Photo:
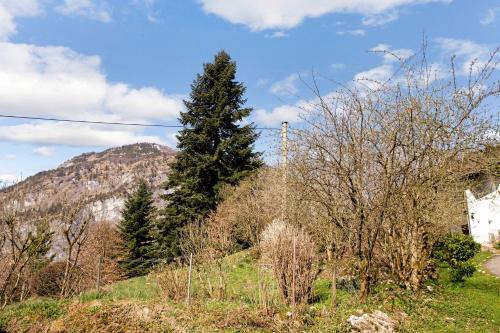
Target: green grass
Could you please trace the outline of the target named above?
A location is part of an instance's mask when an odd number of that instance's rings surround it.
[[[154,279],[148,276],[143,276],[118,282],[112,285],[105,287],[99,294],[94,290],[81,294],[78,298],[80,302],[88,302],[96,300],[109,301],[131,300],[132,301],[146,301],[154,299],[160,296],[160,291]]]
[[[257,261],[251,251],[243,251],[225,259],[222,266],[227,285],[224,300],[208,299],[203,293],[202,283],[194,276],[193,288],[194,298],[190,306],[165,300],[153,277],[141,277],[127,280],[106,287],[100,295],[93,291],[85,293],[72,300],[35,299],[9,306],[0,313],[0,328],[15,327],[15,331],[22,331],[37,323],[50,323],[57,319],[59,325],[80,325],[85,322],[100,323],[101,329],[111,322],[119,322],[124,325],[136,322],[138,326],[129,330],[148,328],[154,331],[168,331],[181,327],[190,331],[266,332],[288,330],[315,332],[343,332],[347,330],[346,320],[352,313],[380,309],[394,316],[401,311],[407,314],[400,332],[500,332],[500,280],[486,274],[477,272],[463,283],[451,283],[447,267],[439,267],[440,280],[428,283],[434,290],[424,289],[418,292],[403,291],[392,285],[380,285],[366,303],[360,303],[355,290],[338,288],[338,306],[335,313],[331,313],[331,281],[321,278],[316,281],[314,287],[315,302],[299,309],[300,315],[292,321],[287,314],[291,309],[280,302],[280,297],[271,272],[258,268]],[[155,321],[143,322],[135,317],[144,308],[155,309]],[[216,284],[219,276],[216,267],[207,267],[205,278]],[[480,253],[473,260],[478,265],[489,257],[489,253]],[[263,311],[261,295],[265,295],[267,305]]]
[[[407,332],[500,332],[500,279],[476,271],[471,278],[466,279],[464,283],[451,283],[447,268],[440,267],[440,281],[435,285],[436,289],[435,293],[429,293],[416,302],[415,310],[416,314],[411,316]],[[490,257],[490,253],[480,253],[474,258],[474,262],[479,263]]]
[[[29,327],[40,320],[51,320],[56,319],[66,313],[65,305],[68,302],[49,298],[36,298],[20,303],[8,306],[4,310],[0,312],[0,330],[6,329],[10,321],[22,318],[24,326]]]

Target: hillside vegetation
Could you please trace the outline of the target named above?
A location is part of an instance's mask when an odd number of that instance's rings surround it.
[[[399,332],[499,332],[500,318],[500,280],[485,273],[476,272],[473,277],[460,284],[451,284],[445,267],[441,267],[442,278],[415,294],[400,291],[389,284],[379,286],[366,303],[360,303],[357,296],[358,290],[347,284],[339,283],[338,307],[336,313],[331,313],[329,281],[320,276],[314,286],[314,302],[297,310],[297,314],[293,319],[290,314],[293,309],[280,303],[278,291],[266,271],[259,268],[259,262],[253,250],[238,253],[225,259],[224,264],[228,273],[225,299],[215,300],[204,297],[204,287],[196,274],[193,288],[194,298],[190,305],[166,300],[153,275],[126,280],[109,286],[98,296],[94,290],[66,300],[59,300],[47,298],[34,298],[19,304],[8,306],[0,315],[0,328],[9,332],[148,332],[209,332],[213,331],[230,332],[274,332],[278,331],[341,332],[348,331],[347,318],[354,313],[380,309],[400,318],[402,322]],[[477,265],[491,254],[481,253],[474,259]],[[258,294],[267,293],[267,307],[259,306],[263,296]],[[213,283],[217,279],[215,274],[210,276]]]

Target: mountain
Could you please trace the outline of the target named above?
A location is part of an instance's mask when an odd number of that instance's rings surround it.
[[[8,200],[14,198],[22,198],[25,208],[33,208],[42,213],[50,213],[57,212],[63,202],[75,202],[79,200],[85,200],[87,207],[92,209],[97,221],[108,221],[114,223],[119,221],[125,197],[134,187],[138,179],[142,178],[148,181],[154,190],[154,195],[157,202],[161,191],[160,186],[167,178],[170,170],[169,166],[175,156],[175,151],[168,147],[156,144],[146,143],[139,143],[110,149],[96,153],[95,152],[82,154],[67,161],[55,169],[41,172],[5,189],[0,192],[0,201]]]

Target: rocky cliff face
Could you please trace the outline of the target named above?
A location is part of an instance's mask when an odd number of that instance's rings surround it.
[[[25,208],[33,208],[42,213],[57,212],[63,202],[75,202],[79,200],[84,200],[88,208],[92,209],[97,221],[108,221],[114,223],[119,221],[126,194],[133,190],[138,180],[143,179],[147,180],[152,186],[157,204],[161,192],[160,185],[166,181],[170,169],[169,165],[175,157],[175,151],[165,146],[147,143],[141,143],[109,149],[98,153],[86,153],[73,158],[52,170],[41,172],[23,181],[0,192],[0,201],[8,200],[15,197],[23,200]]]

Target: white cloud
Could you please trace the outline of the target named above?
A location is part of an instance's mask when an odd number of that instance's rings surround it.
[[[399,12],[396,10],[391,10],[389,11],[377,14],[370,15],[362,18],[362,24],[366,26],[374,27],[381,26],[394,21],[398,19],[399,17]]]
[[[53,46],[40,46],[10,43],[8,39],[16,32],[15,18],[39,15],[41,11],[38,0],[0,0],[0,92],[0,111],[11,115],[42,116],[98,121],[149,122],[156,120],[166,121],[176,119],[183,108],[182,96],[166,94],[154,87],[132,87],[122,82],[110,83],[101,67],[101,59],[97,56],[85,56],[65,47]],[[163,140],[156,136],[141,135],[143,129],[137,127],[119,128],[115,126],[92,126],[80,124],[31,122],[18,125],[0,125],[0,140],[41,145],[105,146],[105,147],[145,141],[163,143]],[[82,0],[65,0],[63,4],[57,7],[58,11],[66,15],[84,16],[106,22],[111,19],[105,3]],[[41,147],[34,152],[43,155],[51,155],[51,148]],[[153,0],[143,0],[152,5]]]
[[[0,174],[0,185],[2,185],[2,183],[6,183],[6,185],[14,184],[15,183],[19,181],[19,177],[17,175],[13,174]]]
[[[155,7],[157,0],[133,0],[132,3],[137,7],[145,12],[146,17],[150,22],[154,23],[158,23],[160,22],[159,17],[158,19],[159,14],[158,10],[155,9]]]
[[[383,55],[384,63],[389,63],[394,62],[403,61],[409,58],[414,55],[414,51],[410,49],[403,48],[399,49],[392,49],[391,45],[385,44],[379,44],[369,50],[372,52],[379,53]]]
[[[435,41],[441,49],[443,56],[449,58],[456,55],[456,60],[458,65],[457,74],[462,75],[468,75],[472,65],[472,70],[475,71],[482,67],[489,58],[492,50],[488,45],[478,43],[468,40],[464,40],[448,38],[439,38]]]
[[[270,81],[268,78],[260,78],[262,79],[258,79],[257,83],[256,83],[258,87],[263,87],[268,85]]]
[[[330,65],[330,69],[334,72],[336,72],[342,70],[346,67],[346,65],[342,63],[335,63]]]
[[[336,32],[338,36],[339,35],[348,35],[359,36],[363,36],[367,33],[366,32],[364,29],[354,29],[352,30],[341,30]]]
[[[267,125],[275,125],[279,124],[284,121],[292,122],[298,122],[300,119],[301,108],[297,105],[283,105],[273,109],[272,111],[268,112],[264,109],[260,109],[256,110],[255,114],[256,120],[260,123]]]
[[[16,26],[13,18],[10,13],[6,11],[4,7],[0,6],[0,40],[4,40],[8,39],[8,37],[16,32]]]
[[[271,93],[275,95],[282,96],[296,95],[298,92],[297,84],[299,79],[300,78],[298,74],[292,74],[286,78],[271,85],[270,90]]]
[[[35,16],[39,14],[41,10],[38,0],[0,0],[0,5],[8,11],[11,15],[21,17],[26,17]]]
[[[270,34],[266,34],[265,37],[268,38],[283,38],[289,36],[283,31],[276,31]]]
[[[53,148],[48,147],[44,146],[36,148],[33,152],[38,155],[45,157],[49,157],[53,155],[54,153],[55,152]]]
[[[99,0],[96,2],[92,0],[66,0],[60,5],[55,7],[55,10],[59,13],[66,16],[75,17],[75,16],[82,17],[103,22],[112,22],[111,14],[106,2]]]
[[[17,32],[17,27],[15,21],[15,17],[29,17],[38,15],[40,11],[39,5],[37,0],[0,0],[0,41],[4,41],[9,39],[13,35]]]
[[[9,160],[14,160],[18,157],[14,154],[6,154],[5,156],[4,154],[4,159]]]
[[[500,12],[500,7],[495,7],[497,8],[492,8],[488,9],[487,13],[481,18],[480,23],[483,25],[487,25],[493,23],[495,20],[498,12]]]
[[[41,47],[25,44],[0,43],[0,104],[0,109],[11,114],[21,114],[31,116],[47,115],[90,120],[98,120],[121,121],[138,120],[147,121],[154,119],[170,120],[175,119],[182,108],[181,96],[167,96],[157,89],[152,87],[132,88],[123,83],[109,83],[101,69],[100,58],[96,56],[85,56],[63,47]]]
[[[322,101],[318,98],[314,98],[309,100],[302,99],[293,104],[282,105],[274,108],[269,112],[263,109],[256,110],[256,120],[260,123],[271,126],[280,124],[281,122],[286,121],[293,123],[301,122],[301,115],[309,112],[319,107],[322,102],[328,103],[332,102],[338,96],[337,92],[331,92],[326,94],[322,97]]]
[[[453,0],[379,0],[375,1],[371,0],[199,0],[205,12],[214,14],[223,18],[234,24],[242,24],[247,26],[254,31],[260,31],[268,29],[289,29],[297,26],[307,18],[313,18],[332,13],[354,13],[366,16],[374,15],[383,13],[405,5],[411,5],[435,2],[450,2]]]
[[[353,79],[356,85],[361,89],[365,87],[369,89],[375,89],[384,83],[391,79],[394,73],[394,67],[388,64],[384,64],[356,74]]]
[[[153,87],[145,87],[133,88],[124,83],[109,83],[102,70],[100,58],[96,56],[85,56],[63,47],[40,47],[26,44],[0,43],[0,108],[4,113],[29,116],[43,116],[98,121],[147,122],[154,120],[168,121],[176,119],[183,107],[181,96],[175,95],[170,96]],[[75,141],[79,144],[85,144],[84,140],[77,140],[76,137],[89,138],[88,145],[106,145],[113,142],[126,143],[137,142],[134,133],[116,131],[115,127],[107,131],[98,131],[94,133],[85,129],[80,134],[79,127],[67,127],[77,131],[70,135],[65,130],[65,126],[60,124],[52,127],[33,125],[26,127],[7,126],[3,127],[2,139],[6,140],[44,144],[67,144],[66,140]],[[46,135],[42,136],[35,131],[43,128],[47,129]],[[107,140],[102,138],[105,133],[112,138]],[[20,135],[21,130],[27,131],[26,135]],[[96,139],[92,139],[93,134],[99,135]],[[141,129],[133,128],[136,132]]]
[[[179,132],[178,131],[168,130],[165,133],[165,142],[169,147],[173,148],[177,147],[178,141],[177,136]]]
[[[441,57],[435,61],[428,64],[431,75],[429,79],[434,80],[445,79],[450,76],[445,70],[446,66],[445,62],[448,62],[451,55],[457,55],[457,64],[461,70],[456,74],[461,75],[467,75],[470,64],[473,59],[478,59],[477,63],[484,64],[485,59],[488,57],[492,49],[486,45],[478,44],[472,41],[440,38],[435,41],[441,52]],[[361,92],[366,89],[376,89],[380,88],[381,84],[397,84],[404,80],[403,76],[397,72],[397,59],[383,51],[387,51],[395,55],[402,60],[406,59],[414,54],[413,50],[404,48],[394,49],[389,44],[379,44],[369,50],[378,53],[382,56],[382,64],[355,74],[352,80],[348,85],[353,88]],[[267,125],[276,125],[283,121],[297,122],[301,121],[301,114],[313,108],[318,107],[319,102],[316,98],[309,100],[300,100],[295,104],[289,104],[276,107],[269,111],[262,109],[256,110],[256,120]],[[328,104],[334,104],[333,101],[338,97],[337,93],[334,91],[323,95],[323,100]],[[342,68],[344,66],[333,66],[334,70],[338,67]]]
[[[109,147],[142,142],[150,142],[164,144],[163,140],[155,136],[140,135],[131,130],[129,131],[120,128],[109,126],[94,126],[79,124],[57,123],[46,123],[41,123],[23,124],[11,126],[0,126],[0,140],[4,140],[19,143],[32,143],[48,145],[57,145],[62,144],[70,146],[94,146]]]
[[[105,100],[105,104],[108,109],[115,114],[118,114],[125,119],[142,119],[146,120],[151,119],[155,119],[166,120],[176,118],[181,110],[184,108],[182,101],[183,96],[179,95],[165,96],[162,92],[155,88],[149,87],[137,89],[133,89],[122,83],[108,86],[108,91]]]

